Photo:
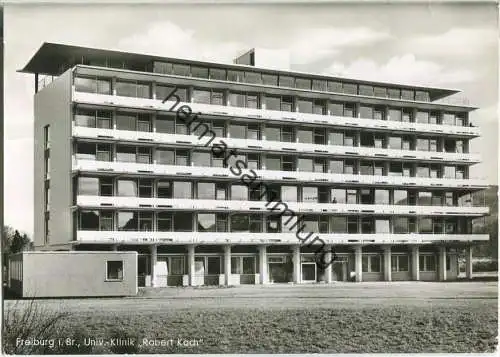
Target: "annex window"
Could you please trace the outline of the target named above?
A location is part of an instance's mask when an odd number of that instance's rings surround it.
[[[123,279],[123,261],[107,261],[106,264],[106,280],[111,281],[122,281]]]

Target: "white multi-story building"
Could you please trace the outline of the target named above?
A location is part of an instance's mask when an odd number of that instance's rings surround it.
[[[488,208],[475,201],[476,193],[485,188],[487,183],[469,176],[469,168],[481,159],[469,151],[469,141],[480,136],[479,129],[469,123],[470,106],[445,104],[440,99],[457,93],[453,90],[357,80],[255,67],[259,53],[252,50],[230,64],[213,63],[45,43],[21,72],[35,74],[35,244],[38,250],[115,251],[138,251],[138,285],[159,287],[173,285],[296,283],[344,281],[401,280],[453,280],[458,276],[458,251],[467,250],[467,275],[471,276],[471,244],[490,239],[486,234],[473,234],[472,219],[488,215]],[[319,249],[325,252],[323,258],[332,264],[317,264]]]

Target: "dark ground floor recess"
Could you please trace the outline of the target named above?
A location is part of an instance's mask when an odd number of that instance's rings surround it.
[[[471,245],[440,245],[436,244],[416,245],[345,245],[333,246],[332,262],[328,267],[324,268],[317,264],[316,247],[302,247],[295,245],[165,245],[158,244],[140,245],[98,245],[80,244],[73,248],[79,251],[137,251],[137,282],[140,287],[260,284],[287,283],[329,283],[337,281],[403,281],[407,280],[436,281],[456,280],[459,275],[458,253],[466,250],[466,275],[472,278]]]

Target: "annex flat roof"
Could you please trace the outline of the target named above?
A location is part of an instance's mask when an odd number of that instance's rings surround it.
[[[113,50],[100,49],[88,47],[77,46],[55,43],[44,42],[38,50],[29,61],[24,68],[18,71],[22,73],[33,73],[56,76],[61,74],[61,68],[66,65],[72,65],[81,64],[82,57],[87,59],[98,60],[110,59],[112,60],[121,61],[141,67],[156,61],[171,62],[182,64],[194,64],[202,66],[208,66],[216,68],[227,69],[241,70],[266,73],[271,74],[278,74],[301,77],[307,77],[311,79],[334,80],[348,81],[359,84],[377,85],[402,89],[417,89],[429,91],[431,102],[460,92],[460,90],[393,83],[387,82],[372,81],[336,76],[330,76],[318,74],[261,68],[247,65],[219,63],[168,57]]]

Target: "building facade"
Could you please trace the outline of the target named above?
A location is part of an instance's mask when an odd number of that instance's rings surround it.
[[[467,276],[472,276],[471,246],[490,237],[473,231],[473,220],[489,213],[477,196],[486,186],[484,181],[469,176],[469,168],[481,159],[469,150],[469,141],[480,136],[479,129],[469,122],[470,106],[444,103],[441,99],[457,93],[453,90],[356,80],[254,67],[258,54],[254,50],[230,64],[212,63],[45,43],[21,72],[35,74],[35,246],[40,250],[114,251],[137,251],[138,286],[218,285],[394,280],[452,280],[458,277],[458,252],[467,250]],[[327,266],[316,264],[319,247],[326,249]],[[320,239],[299,240],[301,235]]]

